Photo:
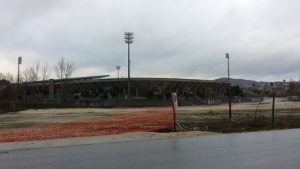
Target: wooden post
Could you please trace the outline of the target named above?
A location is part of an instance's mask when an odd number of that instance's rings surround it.
[[[174,122],[173,127],[175,128],[173,128],[175,132],[176,130],[176,110],[178,107],[177,94],[176,93],[172,93],[172,97],[173,109],[173,118]]]
[[[275,92],[273,92],[273,96],[272,107],[272,124],[274,128],[275,125]]]

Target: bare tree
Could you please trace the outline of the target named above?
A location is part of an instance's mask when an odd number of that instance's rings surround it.
[[[29,80],[32,81],[38,81],[39,79],[39,69],[40,65],[38,61],[37,63],[29,68],[30,70]]]
[[[57,77],[61,79],[66,79],[71,77],[73,72],[74,72],[75,68],[73,63],[68,60],[66,61],[64,57],[62,57],[57,63],[57,64],[54,69]]]
[[[22,74],[23,78],[24,81],[27,82],[29,81],[31,72],[29,68],[28,68],[24,70]]]
[[[5,73],[7,74],[0,73],[0,80],[4,80],[12,82],[14,82],[14,78],[12,74],[8,72],[9,73]]]
[[[0,72],[0,80],[5,80],[6,78],[4,74]]]
[[[73,63],[68,60],[66,61],[64,57],[63,57],[59,60],[58,60],[57,64],[54,68],[57,78],[61,79],[65,79],[70,78],[75,69]],[[61,84],[60,93],[59,91],[60,98],[62,103],[67,101],[70,97],[70,93],[68,88],[67,87],[65,83],[63,83]]]
[[[48,79],[49,79],[49,78],[51,71],[49,68],[49,66],[47,62],[43,65],[42,72],[42,80],[44,81]]]
[[[6,77],[6,81],[7,80],[11,82],[14,82],[14,78],[12,74],[11,73],[7,73]]]

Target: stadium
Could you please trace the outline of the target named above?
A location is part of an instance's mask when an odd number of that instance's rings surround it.
[[[108,78],[108,75],[104,75],[100,76],[93,76],[63,79],[51,79],[47,81],[42,81],[22,83],[24,87],[25,91],[23,94],[22,98],[31,99],[47,100],[54,102],[66,102],[80,104],[94,104],[99,105],[103,104],[116,105],[124,104],[123,106],[134,104],[135,101],[142,106],[146,106],[150,104],[167,104],[171,97],[171,93],[176,92],[181,102],[191,102],[194,104],[213,104],[221,102],[221,98],[224,97],[225,93],[229,87],[229,83],[211,80],[184,79],[176,78],[130,78],[130,93],[128,96],[128,78]],[[161,100],[165,100],[165,102],[161,102]]]

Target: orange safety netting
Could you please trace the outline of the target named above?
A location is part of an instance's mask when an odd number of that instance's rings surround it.
[[[37,140],[54,139],[75,137],[94,136],[109,135],[125,133],[132,132],[142,132],[164,130],[164,129],[169,130],[173,129],[174,125],[174,120],[173,113],[172,109],[166,108],[162,108],[158,109],[151,109],[139,112],[135,112],[125,113],[124,114],[105,117],[94,118],[94,119],[76,121],[59,124],[53,124],[30,127],[17,129],[9,129],[0,131],[0,142],[9,142],[22,141]]]

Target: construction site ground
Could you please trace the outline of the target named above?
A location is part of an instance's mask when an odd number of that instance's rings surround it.
[[[143,108],[111,108],[107,109],[99,108],[83,108],[51,109],[44,109],[30,110],[0,114],[0,142],[9,142],[35,140],[56,139],[74,137],[92,136],[109,135],[136,132],[159,132],[160,135],[173,136],[184,135],[182,136],[202,135],[226,132],[228,128],[223,129],[222,127],[228,125],[228,104],[222,104],[220,105],[207,105],[179,107],[176,114],[177,130],[182,132],[171,132],[174,126],[173,111],[171,107]],[[231,124],[244,124],[255,118],[261,121],[261,119],[268,122],[271,115],[271,103],[239,103],[232,106],[233,112],[233,116]],[[276,119],[284,118],[292,122],[293,126],[300,124],[300,102],[276,102]],[[238,130],[233,131],[244,131],[244,126],[240,126]],[[266,128],[256,128],[264,130]],[[250,130],[246,127],[245,131]],[[228,130],[229,132],[234,130]]]

